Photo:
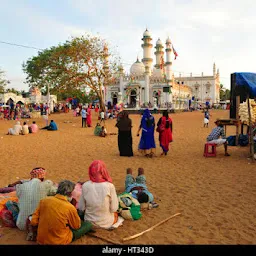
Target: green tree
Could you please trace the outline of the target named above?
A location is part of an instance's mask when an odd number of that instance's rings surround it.
[[[109,56],[106,49],[105,41],[98,37],[93,37],[89,35],[85,35],[85,36],[73,38],[69,41],[39,52],[37,56],[32,57],[23,64],[23,70],[27,75],[26,82],[31,86],[37,86],[42,89],[47,90],[48,85],[51,93],[64,91],[68,93],[77,93],[76,90],[88,87],[95,92],[100,102],[101,108],[105,109],[103,89],[106,86],[110,85],[112,74],[117,71],[117,59],[110,55],[113,59],[109,68],[107,68],[106,59]]]
[[[6,93],[7,92],[13,93],[17,95],[22,95],[20,94],[22,93],[14,88],[10,88],[6,89]]]
[[[226,100],[230,100],[230,90],[228,89],[226,89],[225,94],[225,98]]]
[[[223,101],[224,99],[223,100],[225,93],[225,92],[223,84],[220,84],[220,89],[219,90],[220,96],[220,100]]]
[[[220,99],[221,101],[225,101],[230,99],[230,90],[225,88],[223,84],[220,84]]]
[[[5,79],[5,72],[0,69],[0,93],[4,93],[5,92],[5,88],[7,85],[8,84],[11,82]]]

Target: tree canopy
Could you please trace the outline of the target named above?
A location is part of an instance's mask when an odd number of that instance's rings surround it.
[[[5,73],[4,71],[0,69],[0,93],[4,93],[5,92],[5,88],[9,82],[6,78],[5,80]]]
[[[86,86],[95,92],[99,99],[101,108],[105,109],[104,98],[104,86],[108,86],[110,83],[112,78],[112,74],[116,72],[118,60],[109,54],[104,40],[98,37],[93,37],[89,35],[85,35],[85,36],[72,38],[71,40],[64,43],[39,52],[37,56],[32,57],[23,64],[23,70],[27,75],[26,82],[30,86],[37,86],[42,89],[47,90],[48,85],[50,92],[71,92],[86,87]],[[110,55],[112,57],[109,67],[108,65],[107,60]]]
[[[230,90],[225,88],[224,88],[223,84],[220,84],[220,99],[221,101],[225,101],[230,99]]]

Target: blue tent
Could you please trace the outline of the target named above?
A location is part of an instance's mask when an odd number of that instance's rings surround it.
[[[248,98],[255,98],[256,96],[256,73],[240,72],[238,72],[231,75],[231,79],[235,77],[234,82],[235,82],[234,87],[235,95],[237,95]],[[251,121],[249,121],[250,137],[250,149],[251,157],[253,160],[254,156],[254,147],[253,132],[252,128]],[[248,108],[248,113],[249,111],[249,106]],[[231,85],[232,85],[232,81],[231,80]],[[231,89],[232,91],[232,87],[231,86]]]
[[[235,88],[236,94],[239,94],[240,91],[244,91],[247,94],[249,94],[249,97],[252,98],[256,97],[256,73],[240,72],[236,72],[235,75]]]

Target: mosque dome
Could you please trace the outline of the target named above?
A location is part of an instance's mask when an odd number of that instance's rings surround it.
[[[161,40],[159,39],[161,38],[159,38],[156,43],[156,45],[163,45]]]
[[[150,37],[151,36],[150,32],[146,29],[144,33],[143,32],[143,37]]]
[[[130,69],[130,73],[138,76],[143,75],[145,71],[145,67],[143,63],[138,60],[138,57],[137,60],[134,64],[133,63]]]

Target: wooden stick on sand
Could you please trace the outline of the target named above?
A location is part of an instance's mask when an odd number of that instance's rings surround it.
[[[136,234],[135,235],[124,238],[123,237],[123,241],[125,241],[133,239],[138,237],[142,235],[147,232],[151,231],[152,230],[156,227],[162,224],[172,218],[176,216],[181,215],[181,213],[177,213],[173,215],[160,222],[156,224],[150,228],[140,233]]]
[[[89,233],[91,232],[87,233],[86,234],[86,235],[96,238],[100,239],[109,243],[117,245],[123,245],[121,243],[114,241],[110,239],[103,238],[99,236],[94,233]]]

